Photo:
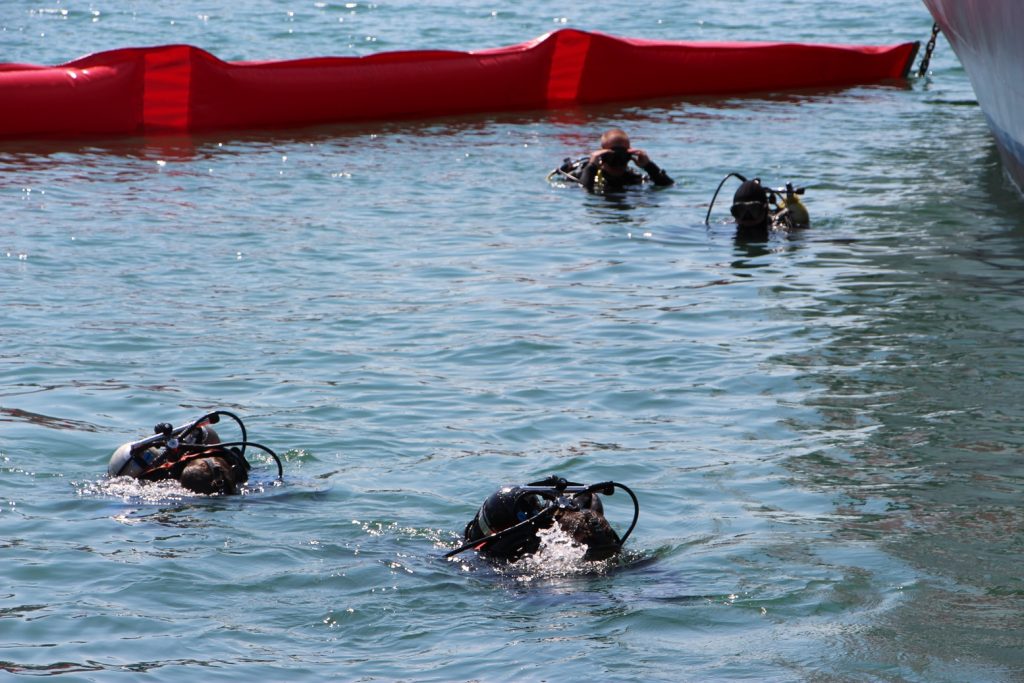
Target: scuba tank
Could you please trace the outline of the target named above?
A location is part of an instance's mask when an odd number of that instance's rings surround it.
[[[546,513],[550,503],[537,494],[518,486],[505,486],[489,496],[481,506],[473,519],[468,523],[464,532],[465,540],[474,544],[518,525],[523,525],[517,533],[508,533],[485,544],[489,553],[500,557],[511,558],[535,552],[540,542],[535,533],[537,529],[549,526],[553,519]]]
[[[774,192],[779,210],[777,214],[782,219],[785,211],[784,218],[790,228],[802,229],[811,227],[809,213],[806,207],[801,201],[798,195],[804,193],[804,188],[794,188],[793,183],[787,182],[784,194],[780,191]]]
[[[583,168],[589,160],[589,157],[584,156],[576,159],[569,157],[564,158],[563,163],[557,168],[553,170],[546,176],[546,181],[551,182],[557,175],[576,183],[581,183],[581,173]]]
[[[108,464],[108,475],[112,477],[125,476],[140,478],[148,471],[168,461],[181,446],[213,445],[220,442],[218,434],[206,423],[201,425],[193,422],[174,429],[170,423],[159,423],[154,428],[154,435],[144,439],[123,444],[114,451]]]

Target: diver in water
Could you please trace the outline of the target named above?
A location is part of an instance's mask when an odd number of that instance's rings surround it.
[[[589,156],[576,160],[566,159],[562,166],[555,170],[549,177],[558,174],[577,182],[591,193],[622,192],[626,187],[651,182],[657,186],[669,186],[674,184],[673,180],[666,172],[653,162],[644,150],[632,147],[628,135],[621,129],[615,128],[604,132],[601,137],[600,149],[593,151]],[[629,167],[631,162],[644,171],[646,176]]]
[[[613,481],[586,486],[552,476],[544,480],[525,485],[505,486],[489,496],[464,530],[465,544],[445,555],[451,557],[472,548],[486,558],[512,562],[538,551],[541,541],[536,532],[557,525],[579,545],[586,547],[585,560],[605,560],[617,554],[635,527],[639,513],[639,504],[635,494],[627,487]],[[634,505],[634,516],[629,528],[621,538],[607,522],[599,494],[612,495],[617,487],[629,493]]]
[[[744,241],[767,241],[771,231],[788,231],[810,227],[809,213],[799,198],[804,192],[804,188],[796,188],[789,182],[784,189],[776,190],[764,187],[758,178],[748,179],[737,173],[729,173],[720,184],[709,206],[705,224],[709,224],[710,214],[722,185],[731,177],[735,177],[742,182],[734,194],[730,211],[735,221],[737,239]]]
[[[277,455],[267,447],[248,441],[245,427],[240,418],[227,411],[213,411],[194,421],[176,428],[167,422],[154,426],[154,435],[137,441],[125,443],[114,452],[108,465],[108,473],[110,477],[126,476],[145,481],[176,480],[185,488],[200,494],[237,494],[241,485],[246,483],[251,466],[244,454],[247,446],[262,450],[274,458],[278,467],[278,478],[282,476],[283,468]],[[242,441],[223,443],[211,425],[219,422],[220,416],[229,416],[240,426]]]

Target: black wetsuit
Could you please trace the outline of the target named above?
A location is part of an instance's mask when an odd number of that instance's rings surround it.
[[[649,180],[657,186],[668,186],[674,184],[674,180],[669,177],[667,173],[651,160],[645,169],[647,177],[629,168],[620,176],[612,176],[606,173],[603,174],[603,191],[621,191],[627,187],[642,184],[645,180]],[[587,162],[582,167],[579,177],[580,184],[589,192],[594,192],[598,172],[600,168],[598,164]]]
[[[772,224],[767,218],[760,223],[753,225],[736,225],[736,240],[742,242],[768,242],[772,229]]]
[[[736,236],[738,240],[751,242],[760,241],[768,241],[770,234],[775,231],[788,232],[795,228],[789,215],[776,210],[771,212],[766,205],[765,219],[754,225],[747,224],[743,225],[737,224]]]

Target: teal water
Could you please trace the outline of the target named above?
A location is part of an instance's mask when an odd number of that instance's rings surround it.
[[[1021,427],[1024,234],[1020,195],[1008,185],[963,71],[941,39],[930,78],[897,85],[719,99],[670,100],[563,111],[154,139],[0,143],[0,676],[61,675],[63,680],[311,680],[1015,681],[1024,676]],[[932,20],[918,3],[800,1],[739,16],[733,3],[645,3],[645,10],[571,4],[254,2],[215,12],[206,3],[17,3],[0,10],[5,62],[60,63],[92,50],[186,41],[228,59],[266,59],[427,47],[471,49],[523,42],[562,25],[663,39],[773,39],[881,43],[926,39]],[[552,549],[541,563],[500,570],[468,557],[443,561],[480,503],[496,487],[552,474],[589,482],[615,478],[640,496],[641,520],[620,563],[592,568]],[[106,480],[109,453],[163,421],[181,423],[215,407],[233,411],[286,461],[283,484],[260,459],[245,496],[211,499]],[[707,229],[702,220],[715,185],[730,170],[805,185],[815,227],[803,235],[762,244],[737,244],[720,203]],[[560,159],[582,153],[610,125],[620,125],[679,181],[673,188],[612,201],[543,181]],[[626,526],[631,506],[620,494],[605,501],[613,525]]]

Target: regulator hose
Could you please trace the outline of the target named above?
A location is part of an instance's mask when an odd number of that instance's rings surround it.
[[[209,421],[210,424],[217,424],[221,415],[229,417],[235,421],[239,427],[242,435],[241,441],[243,444],[247,443],[247,431],[243,422],[238,416],[231,412],[223,410],[216,410],[204,415],[192,423],[177,437],[182,440],[203,423]],[[242,454],[244,458],[245,444],[242,447]]]
[[[741,183],[746,182],[748,179],[740,173],[732,172],[725,176],[719,184],[715,192],[709,205],[705,220],[705,225],[709,225],[710,215],[718,195],[724,184],[729,178],[734,177],[740,180]]]
[[[216,410],[208,413],[180,428],[174,429],[169,425],[159,425],[157,434],[134,444],[133,458],[138,458],[137,453],[145,448],[161,445],[166,447],[172,439],[178,442],[171,451],[194,457],[206,451],[211,451],[211,455],[215,455],[217,449],[239,448],[238,455],[247,467],[251,467],[244,455],[247,447],[259,449],[273,458],[278,468],[278,480],[283,479],[283,464],[278,455],[270,448],[262,444],[248,441],[246,428],[242,419],[232,412],[224,410]],[[237,424],[241,432],[241,439],[237,441],[214,443],[184,443],[185,439],[204,424],[217,424],[222,416],[229,417]],[[163,460],[154,466],[150,466],[140,475],[144,477],[162,469],[170,469],[182,461],[182,457],[177,457],[172,460]]]

